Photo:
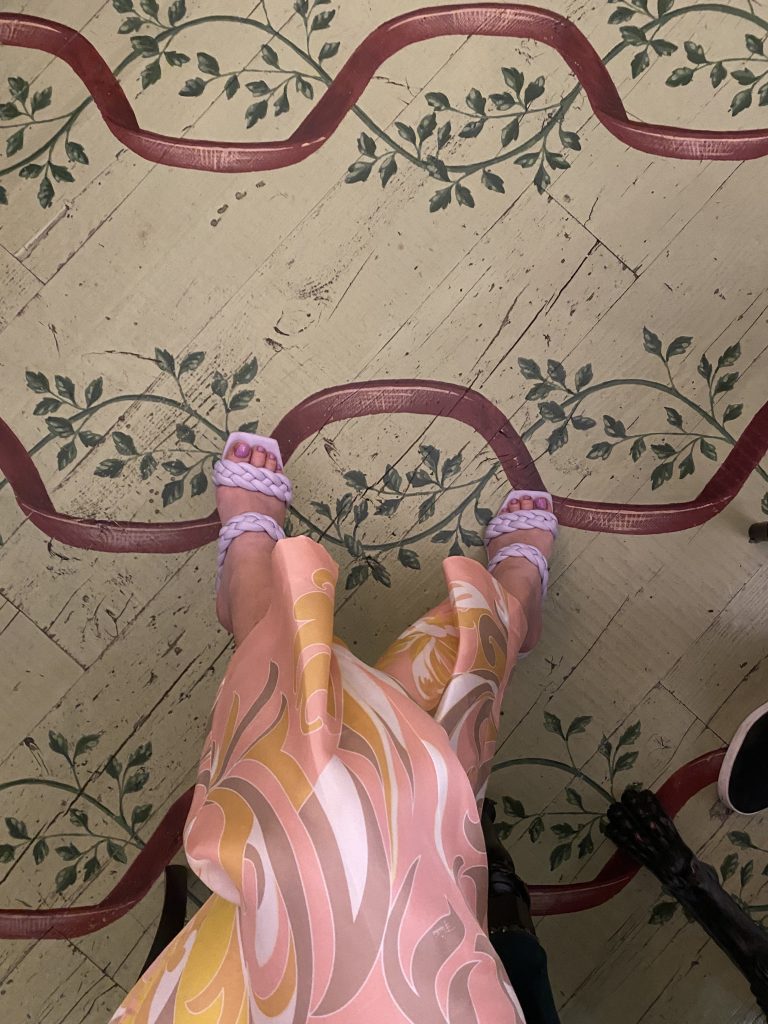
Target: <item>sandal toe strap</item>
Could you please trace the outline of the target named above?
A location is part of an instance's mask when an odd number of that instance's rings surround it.
[[[292,499],[292,488],[289,478],[281,473],[261,467],[255,467],[249,463],[225,459],[216,461],[213,470],[213,481],[216,486],[238,487],[246,490],[258,492],[278,499],[289,505]]]

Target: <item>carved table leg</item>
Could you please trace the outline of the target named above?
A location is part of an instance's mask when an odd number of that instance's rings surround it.
[[[653,793],[629,789],[622,796],[621,802],[612,804],[609,809],[607,834],[617,846],[627,852],[655,875],[669,892],[709,934],[747,979],[760,1008],[768,1014],[768,936],[722,888],[716,870],[699,860],[685,843]]]

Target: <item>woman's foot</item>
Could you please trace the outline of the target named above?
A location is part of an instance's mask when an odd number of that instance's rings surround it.
[[[537,567],[523,557],[510,557],[503,560],[493,571],[493,575],[505,589],[518,598],[525,609],[528,621],[528,632],[520,653],[525,653],[535,647],[541,635],[542,613],[541,579]],[[526,544],[537,548],[549,562],[556,538],[547,530],[533,528],[511,531],[489,541],[487,546],[489,562],[502,549],[516,543]],[[533,497],[523,494],[520,499],[507,501],[499,513],[533,510],[553,512],[551,501],[542,497]]]
[[[236,643],[240,642],[247,633],[263,616],[268,608],[271,588],[271,555],[275,541],[265,533],[248,532],[242,534],[231,543],[224,562],[217,597],[216,607],[218,619],[223,627],[234,634]],[[216,492],[217,506],[221,522],[225,523],[234,517],[246,512],[256,512],[273,518],[281,527],[284,523],[287,509],[281,499],[237,487],[219,486]],[[260,446],[252,447],[242,441],[231,444],[223,457],[234,462],[250,463],[254,467],[277,471],[277,459]]]

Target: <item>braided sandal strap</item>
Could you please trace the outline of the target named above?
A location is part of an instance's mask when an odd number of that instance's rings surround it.
[[[260,467],[255,467],[249,463],[222,459],[215,463],[213,471],[213,481],[216,486],[238,487],[246,490],[259,492],[277,498],[289,506],[292,499],[292,488],[289,478],[283,474]]]
[[[515,543],[501,549],[489,563],[487,567],[489,572],[494,570],[504,559],[511,557],[522,557],[535,565],[539,572],[542,589],[542,600],[546,597],[549,573],[547,560],[538,548],[525,544]]]
[[[240,535],[247,532],[264,532],[274,540],[278,541],[285,538],[285,532],[272,517],[255,512],[246,512],[234,517],[221,527],[219,534],[216,580],[216,589],[218,589],[225,559],[230,545]]]
[[[485,531],[485,538],[486,546],[489,541],[516,530],[537,529],[545,530],[556,537],[558,530],[558,521],[553,512],[533,509],[499,513],[488,524]]]

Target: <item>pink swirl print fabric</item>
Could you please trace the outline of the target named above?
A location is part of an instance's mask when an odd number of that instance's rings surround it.
[[[448,598],[397,639],[373,668],[363,662],[332,633],[337,566],[322,547],[304,536],[278,541],[273,554],[274,596],[270,610],[236,651],[219,689],[185,833],[186,857],[214,894],[143,977],[113,1018],[114,1024],[306,1024],[523,1024],[522,1011],[486,933],[487,863],[479,814],[496,742],[501,700],[528,626],[522,608],[477,562],[460,556],[444,561]]]

